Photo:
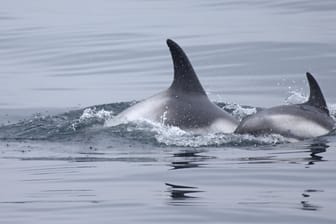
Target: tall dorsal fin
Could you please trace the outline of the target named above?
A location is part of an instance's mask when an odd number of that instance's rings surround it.
[[[173,41],[169,39],[167,39],[167,44],[170,50],[174,66],[174,79],[170,87],[170,89],[177,90],[190,93],[206,95],[206,94],[202,86],[199,81],[195,72],[187,56],[179,45]]]
[[[328,110],[326,102],[321,90],[317,82],[313,76],[308,72],[306,74],[308,81],[310,89],[310,95],[308,101],[305,103],[314,106],[322,110],[328,114],[329,116],[329,110]]]

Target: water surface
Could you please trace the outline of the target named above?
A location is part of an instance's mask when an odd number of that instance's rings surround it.
[[[289,143],[281,136],[263,136],[259,137],[216,134],[199,136],[174,128],[141,122],[108,127],[104,124],[133,103],[167,88],[172,80],[172,63],[165,40],[171,38],[180,44],[189,56],[210,98],[239,119],[261,108],[287,103],[303,102],[307,94],[306,71],[313,73],[321,86],[333,116],[336,115],[335,75],[336,45],[336,3],[332,1],[314,1],[308,0],[271,2],[262,0],[248,1],[213,0],[207,1],[153,1],[149,0],[81,1],[34,1],[2,0],[0,12],[0,174],[2,181],[0,196],[0,223],[227,223],[335,223],[335,191],[336,139],[334,134],[297,143]]]

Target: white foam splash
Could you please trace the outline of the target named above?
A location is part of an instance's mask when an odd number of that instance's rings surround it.
[[[328,104],[328,108],[330,113],[330,115],[336,122],[336,104]]]
[[[82,115],[80,116],[79,120],[80,122],[83,121],[94,118],[103,119],[101,120],[106,120],[110,119],[114,116],[114,112],[112,111],[107,111],[103,109],[97,111],[96,108],[88,108],[84,110]]]
[[[109,126],[113,125],[126,124],[127,126],[127,132],[136,132],[140,131],[146,133],[151,133],[150,135],[154,137],[157,143],[169,146],[188,147],[202,147],[211,146],[234,145],[246,145],[275,144],[287,142],[289,141],[287,139],[279,135],[273,135],[261,136],[257,137],[250,135],[242,135],[219,133],[208,133],[200,135],[192,131],[183,130],[178,127],[165,125],[160,122],[155,122],[148,120],[144,119],[135,121],[128,122],[124,120],[118,120],[118,117],[114,117],[114,118],[105,123]],[[143,136],[139,136],[139,138],[143,138]]]
[[[288,104],[298,104],[303,103],[307,100],[307,96],[301,92],[293,90],[290,90],[289,93],[290,95],[285,99],[285,103]]]
[[[251,115],[257,112],[257,108],[253,107],[244,107],[238,104],[235,104],[231,103],[224,106],[226,107],[222,108],[225,109],[232,110],[232,115],[238,119],[240,120],[245,117],[249,115]]]
[[[285,103],[288,104],[298,104],[303,103],[307,101],[307,96],[302,92],[292,90],[290,91],[289,92],[290,96],[289,96],[285,99]],[[336,104],[327,103],[329,104],[327,104],[330,114],[330,115],[336,122]]]
[[[169,146],[188,147],[222,146],[223,145],[245,145],[276,144],[290,141],[289,140],[279,135],[270,135],[257,137],[250,135],[242,135],[219,133],[205,133],[199,134],[199,132],[183,130],[175,126],[164,125],[165,117],[163,114],[160,121],[156,122],[146,119],[139,119],[130,121],[121,116],[117,115],[106,120],[104,126],[109,127],[117,126],[123,124],[127,125],[126,131],[131,133],[140,131],[146,133],[155,138],[158,143]],[[237,104],[227,104],[224,108],[232,111],[233,115],[240,118],[256,113],[256,108],[251,107],[247,108]],[[143,136],[139,135],[139,138],[143,138],[146,134]],[[88,111],[88,114],[91,115],[92,111]]]
[[[175,132],[172,130],[165,130],[163,129],[155,136],[156,140],[160,143],[170,146],[195,147],[213,146],[232,145],[253,145],[268,144],[273,145],[275,144],[288,142],[291,141],[279,135],[272,135],[258,136],[258,137],[250,135],[240,135],[232,134],[216,133],[204,135],[194,135],[191,133]]]

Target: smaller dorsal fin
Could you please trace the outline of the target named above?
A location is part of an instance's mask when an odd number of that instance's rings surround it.
[[[196,74],[187,56],[179,45],[173,41],[169,39],[167,39],[167,44],[170,50],[174,66],[174,79],[170,87],[170,89],[186,92],[194,93],[199,94],[206,95],[205,91],[200,83]]]
[[[328,110],[326,102],[321,90],[317,82],[313,76],[308,72],[306,74],[308,81],[310,89],[310,95],[308,101],[305,103],[311,105],[320,109],[325,112],[329,115],[329,110]]]

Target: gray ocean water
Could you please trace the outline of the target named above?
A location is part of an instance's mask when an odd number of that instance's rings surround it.
[[[218,134],[194,135],[175,128],[139,122],[110,127],[106,123],[135,102],[167,88],[172,80],[172,62],[165,40],[171,38],[181,45],[190,58],[199,77],[211,100],[239,119],[254,112],[257,108],[304,101],[308,93],[305,72],[310,71],[319,82],[328,103],[332,116],[336,118],[336,1],[289,0],[277,1],[256,0],[252,1],[211,0],[205,1],[179,0],[164,1],[142,0],[79,0],[37,1],[0,0],[0,223],[247,223],[336,223],[336,134],[290,144],[281,136],[272,135],[260,137]]]

